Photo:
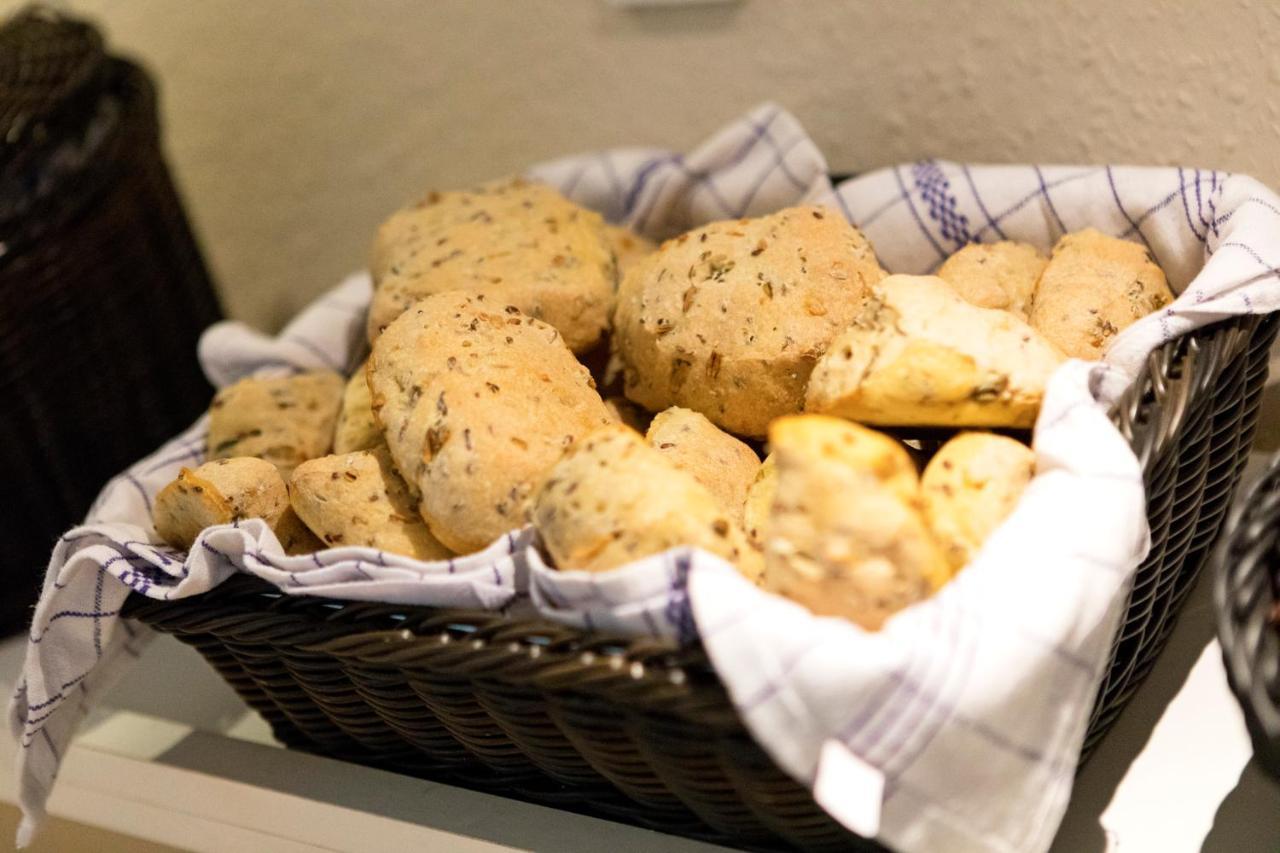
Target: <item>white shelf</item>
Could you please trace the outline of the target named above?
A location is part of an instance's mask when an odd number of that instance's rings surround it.
[[[142,697],[146,704],[173,702],[172,713],[162,717],[126,710],[99,711],[68,752],[50,806],[51,814],[125,835],[196,851],[360,851],[384,849],[472,851],[549,850],[666,850],[691,853],[724,849],[629,826],[287,750],[275,744],[264,721],[247,710],[221,731],[199,730],[182,721],[182,691]],[[172,671],[175,657],[186,667],[188,655],[176,642],[162,637],[139,662]],[[13,770],[8,767],[0,797],[14,803]],[[189,671],[202,676],[203,663]]]

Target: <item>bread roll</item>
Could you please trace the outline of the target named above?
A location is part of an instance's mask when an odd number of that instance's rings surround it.
[[[381,430],[373,415],[366,373],[367,362],[359,367],[347,381],[335,430],[333,450],[337,455],[375,448],[384,443]]]
[[[1012,512],[1034,473],[1036,456],[1029,447],[1011,438],[987,433],[970,432],[958,435],[944,445],[926,467],[920,484],[926,520],[942,550],[952,571],[957,572],[971,561],[988,537]]]
[[[211,459],[252,456],[274,463],[286,479],[301,462],[327,454],[331,447],[344,387],[342,378],[332,371],[313,371],[282,378],[246,378],[219,391],[212,402],[209,415],[208,454]]]
[[[656,250],[656,245],[651,241],[632,232],[625,227],[609,224],[605,224],[606,237],[614,255],[617,267],[617,276],[619,281],[641,260]]]
[[[419,298],[454,290],[485,296],[491,305],[511,306],[558,329],[573,352],[585,352],[598,342],[609,324],[616,278],[615,264],[600,215],[574,204],[544,184],[515,179],[488,184],[472,191],[433,193],[416,206],[397,212],[380,227],[374,246],[372,264],[375,287],[367,325],[370,340]]]
[[[915,464],[908,451],[901,442],[883,433],[833,417],[811,415],[782,419],[770,433],[771,456],[776,455],[775,436],[784,441],[793,457],[830,460],[834,464],[869,474],[904,502],[913,503],[918,500],[919,478]]]
[[[749,539],[756,547],[763,549],[764,537],[777,488],[777,470],[774,454],[769,454],[764,460],[748,490],[743,509],[743,525]]]
[[[311,531],[290,506],[284,512],[274,526],[273,530],[286,554],[293,556],[309,554],[322,550],[327,546]]]
[[[373,410],[380,423],[397,469],[421,492],[420,513],[434,536],[456,553],[472,553],[528,521],[528,504],[539,482],[568,446],[612,420],[586,369],[575,360],[558,331],[511,306],[456,291],[427,297],[395,320],[375,342],[368,368]]]
[[[306,526],[329,546],[364,546],[428,561],[448,558],[452,554],[430,532],[418,513],[413,499],[404,481],[394,469],[386,445],[381,445],[374,450],[327,456],[306,462],[295,470],[289,485],[290,504]]]
[[[1047,263],[1047,259],[1032,245],[1008,240],[989,244],[969,244],[950,256],[939,269],[937,275],[949,284],[965,300],[980,307],[1005,310],[1026,322],[1036,284]]]
[[[677,405],[697,411],[725,430],[739,435],[763,437],[772,418],[801,410],[808,375],[832,338],[851,324],[863,308],[869,287],[884,275],[866,239],[835,212],[821,207],[796,207],[762,218],[711,223],[667,242],[640,263],[624,278],[618,297],[613,345],[622,363],[626,396],[653,412]]]
[[[691,410],[673,407],[655,416],[646,435],[647,441],[678,468],[689,473],[715,497],[722,510],[738,523],[743,522],[743,509],[749,489],[760,467],[760,459],[749,446],[719,429],[704,416]]]
[[[1064,361],[1062,354],[1030,327],[1007,312],[973,306],[961,299],[945,282],[937,277],[894,275],[877,284],[875,297],[854,324],[837,338],[813,371],[807,392],[806,410],[830,414],[873,425],[1031,427],[1036,419],[1050,374]]]
[[[222,459],[206,463],[194,469],[182,468],[177,478],[159,491],[154,502],[153,520],[157,534],[170,545],[188,551],[199,533],[208,527],[251,518],[261,518],[274,528],[290,505],[284,480],[274,465],[262,459],[242,457]]]
[[[900,456],[863,427],[833,418],[796,416],[777,419],[770,430],[770,444],[778,469],[777,489],[765,534],[765,587],[805,606],[818,615],[845,617],[870,630],[878,629],[890,615],[936,591],[950,577],[945,561],[918,511],[918,496],[910,501],[902,499],[906,477]],[[875,452],[845,452],[854,446]]]
[[[1141,245],[1105,235],[1091,228],[1061,237],[1036,289],[1029,322],[1068,356],[1090,360],[1101,358],[1113,336],[1136,320],[1172,302],[1174,298],[1164,274]]]
[[[553,468],[536,496],[534,519],[545,545],[557,568],[596,571],[611,569],[676,546],[693,545],[725,558],[753,580],[760,576],[759,554],[749,546],[740,527],[692,475],[680,470],[630,428],[614,425],[597,431],[571,448]]]

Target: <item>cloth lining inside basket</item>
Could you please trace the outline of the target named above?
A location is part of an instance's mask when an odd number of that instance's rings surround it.
[[[934,598],[900,614],[873,635],[840,620],[822,619],[747,584],[727,564],[703,552],[679,549],[600,576],[550,571],[541,561],[528,531],[465,560],[430,565],[362,549],[334,549],[312,558],[287,558],[261,521],[209,529],[185,562],[151,542],[150,495],[204,452],[201,423],[108,484],[85,524],[58,543],[47,575],[22,683],[10,709],[11,726],[24,745],[19,759],[24,841],[39,821],[58,764],[85,709],[140,649],[147,637],[114,616],[130,590],[163,599],[199,595],[238,570],[266,576],[286,593],[497,609],[520,606],[580,627],[701,640],[753,735],[788,774],[813,786],[824,744],[835,739],[886,779],[879,838],[900,850],[1046,850],[1065,807],[1085,725],[1134,567],[1147,548],[1141,477],[1132,453],[1105,415],[1155,345],[1218,319],[1280,307],[1280,200],[1251,179],[1195,170],[961,165],[931,160],[872,172],[831,187],[821,155],[793,116],[764,104],[687,154],[633,148],[567,158],[529,170],[576,200],[657,239],[712,219],[759,215],[799,202],[829,203],[865,230],[886,267],[895,272],[931,272],[945,255],[972,239],[1021,239],[1047,250],[1064,231],[1089,226],[1148,244],[1181,295],[1176,304],[1120,333],[1104,364],[1070,363],[1055,376],[1035,437],[1039,473],[1018,509],[971,566]],[[233,322],[213,328],[199,344],[205,371],[218,386],[259,371],[356,365],[363,356],[363,313],[371,290],[366,276],[355,276],[307,309],[274,341]]]

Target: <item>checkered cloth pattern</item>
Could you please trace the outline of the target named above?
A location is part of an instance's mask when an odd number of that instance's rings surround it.
[[[235,572],[250,572],[290,593],[349,599],[503,610],[528,599],[516,589],[533,531],[512,531],[480,553],[430,564],[369,548],[350,547],[325,550],[310,556],[288,557],[265,522],[257,518],[205,530],[189,554],[178,553],[158,540],[150,521],[153,497],[185,467],[201,464],[206,454],[207,417],[106,484],[83,523],[57,541],[30,630],[25,668],[10,707],[10,725],[20,749],[18,791],[25,816],[17,834],[19,847],[29,842],[44,813],[44,806],[70,739],[88,709],[138,657],[153,632],[118,615],[129,592],[167,601],[205,593]],[[368,275],[356,274],[300,314],[277,338],[264,337],[240,323],[225,322],[209,330],[200,342],[201,359],[209,378],[220,387],[252,374],[279,374],[359,363],[366,308],[372,291]]]
[[[186,557],[156,544],[149,520],[151,496],[181,468],[203,458],[203,423],[109,483],[84,524],[58,541],[35,618],[25,673],[9,712],[21,745],[19,775],[24,843],[38,824],[62,754],[86,708],[138,653],[145,631],[117,617],[128,591],[166,599],[200,594],[236,571],[250,571],[291,593],[497,609],[530,607],[571,625],[702,642],[752,734],[789,774],[806,783],[833,817],[900,850],[1047,850],[1066,805],[1089,711],[1134,570],[1149,547],[1140,469],[1105,413],[1154,347],[1192,329],[1227,317],[1280,309],[1280,199],[1250,178],[1209,171],[1112,167],[969,166],[931,160],[879,170],[832,187],[822,155],[792,116],[766,103],[687,154],[630,148],[567,158],[529,170],[576,200],[655,239],[709,220],[758,215],[801,201],[828,204],[864,230],[888,270],[923,274],[968,241],[1025,240],[1046,250],[1066,231],[1091,226],[1147,245],[1180,296],[1174,304],[1122,331],[1101,363],[1069,362],[1052,379],[1034,436],[1038,473],[1015,511],[968,568],[934,597],[902,612],[873,634],[839,619],[825,619],[749,585],[726,563],[699,550],[677,549],[607,573],[558,572],[545,566],[530,531],[515,532],[477,556],[431,565],[364,549],[339,549],[288,559],[261,521],[208,529]],[[351,367],[361,359],[361,316],[370,295],[367,277],[357,276],[313,305],[274,340],[229,323],[213,328],[200,343],[207,374],[219,386],[262,370]]]

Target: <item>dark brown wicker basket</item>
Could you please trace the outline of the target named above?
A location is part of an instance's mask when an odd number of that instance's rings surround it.
[[[221,314],[210,282],[161,155],[154,89],[141,69],[105,54],[99,34],[87,25],[34,10],[17,16],[0,28],[0,400],[0,466],[11,494],[22,496],[0,512],[0,540],[8,555],[5,598],[0,599],[0,631],[15,630],[25,623],[55,537],[84,516],[101,484],[188,424],[206,406],[211,390],[197,364],[194,345],[200,331]]]
[[[1218,633],[1229,683],[1239,702],[1260,765],[1275,778],[1280,779],[1280,455],[1273,457],[1263,475],[1253,484],[1229,516],[1212,560]]]
[[[287,596],[243,575],[198,598],[168,604],[131,596],[124,613],[196,647],[289,746],[610,817],[671,832],[753,848],[876,848],[844,830],[819,808],[805,788],[780,771],[748,734],[702,650],[584,633],[544,621],[516,621],[496,614],[347,603]],[[1085,752],[1092,750],[1148,672],[1166,640],[1214,538],[1251,444],[1277,318],[1268,315],[1225,322],[1172,342],[1151,355],[1142,376],[1116,407],[1113,420],[1131,442],[1145,470],[1153,548],[1139,569],[1089,726]]]

